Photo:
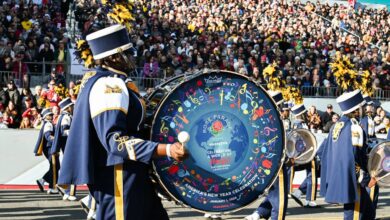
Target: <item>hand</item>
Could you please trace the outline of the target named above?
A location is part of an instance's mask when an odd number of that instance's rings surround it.
[[[182,161],[186,158],[188,157],[188,153],[183,146],[178,142],[176,142],[172,144],[170,148],[170,153],[172,158],[178,161]]]
[[[377,182],[375,177],[372,177],[369,183],[368,184],[369,189],[370,188],[374,186],[375,186],[376,182]]]
[[[293,158],[287,158],[286,165],[290,167],[293,166],[294,166],[295,162],[295,159]]]

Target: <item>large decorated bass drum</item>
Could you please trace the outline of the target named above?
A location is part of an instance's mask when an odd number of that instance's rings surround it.
[[[167,143],[177,142],[177,136],[182,131],[187,131],[191,137],[185,146],[190,155],[185,161],[179,162],[167,157],[154,160],[154,169],[160,183],[172,198],[183,205],[202,212],[215,213],[226,213],[239,210],[253,202],[260,196],[265,194],[276,178],[282,166],[284,157],[285,134],[280,115],[274,102],[263,88],[245,76],[226,71],[208,71],[175,79],[156,88],[160,91],[149,96],[149,115],[153,115],[151,126],[151,139],[156,142]]]

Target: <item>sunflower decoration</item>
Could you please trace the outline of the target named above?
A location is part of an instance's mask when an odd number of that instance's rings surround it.
[[[356,84],[357,72],[353,69],[354,65],[350,62],[349,58],[345,56],[340,56],[335,59],[333,63],[330,64],[331,70],[332,71],[335,78],[336,83],[345,91],[351,91],[355,89]]]
[[[38,108],[39,106],[42,109],[50,107],[50,103],[47,99],[45,92],[43,95],[41,95],[37,101]]]
[[[267,88],[273,91],[278,91],[283,90],[281,89],[285,87],[285,82],[279,75],[280,71],[277,69],[277,65],[278,64],[274,63],[269,65],[263,70],[263,75],[265,80],[267,81]]]
[[[95,65],[95,60],[93,59],[93,55],[91,50],[86,40],[78,40],[76,44],[77,44],[77,47],[74,53],[79,62],[80,63],[84,62],[85,69],[86,68],[93,68]]]
[[[356,79],[355,86],[355,88],[360,89],[364,95],[372,96],[373,94],[373,89],[372,85],[373,81],[372,79],[369,71],[363,71],[363,73],[358,75]]]
[[[288,86],[284,88],[282,88],[282,92],[283,98],[285,101],[291,101],[295,104],[293,105],[298,105],[303,103],[303,98],[301,92],[298,88],[292,86]]]
[[[55,87],[54,89],[56,94],[62,99],[63,99],[69,96],[69,92],[67,88],[61,84],[60,84],[56,86]]]
[[[103,10],[107,13],[107,17],[116,23],[126,26],[127,30],[130,31],[132,26],[131,27],[131,22],[135,20],[131,12],[133,9],[134,2],[133,1],[121,0],[102,0],[103,8]]]

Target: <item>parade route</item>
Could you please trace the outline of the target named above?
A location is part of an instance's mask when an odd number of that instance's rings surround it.
[[[49,219],[57,220],[66,219],[86,219],[86,214],[81,208],[79,202],[62,201],[59,195],[48,195],[45,193],[41,193],[35,190],[21,190],[17,191],[9,190],[2,190],[0,193],[0,220],[10,220]],[[290,198],[289,202],[286,219],[290,220],[329,219],[342,219],[342,206],[329,205],[324,203],[323,198],[319,198],[317,201],[321,208],[301,208]],[[164,202],[164,205],[168,212],[170,219],[181,220],[193,219],[198,220],[204,219],[202,214],[187,208],[182,208],[170,202]],[[379,206],[377,210],[377,218],[382,219],[390,219],[390,206],[387,205],[390,203],[390,189],[382,189],[379,199]],[[261,200],[235,213],[229,215],[223,216],[223,219],[242,219],[247,215],[251,214]],[[78,199],[87,194],[85,190],[78,193]]]

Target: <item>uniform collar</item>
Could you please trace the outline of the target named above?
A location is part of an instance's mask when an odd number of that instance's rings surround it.
[[[107,70],[123,76],[127,77],[127,74],[125,72],[115,69],[111,67],[105,66],[107,65],[102,65],[102,69],[103,68]]]

